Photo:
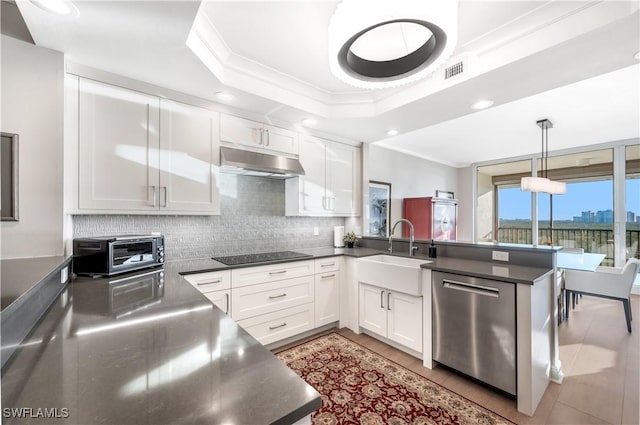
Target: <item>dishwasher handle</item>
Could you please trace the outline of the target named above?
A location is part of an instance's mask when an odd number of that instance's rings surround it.
[[[469,283],[443,279],[443,287],[449,289],[461,291],[475,294],[479,295],[492,297],[497,298],[499,297],[499,289],[487,286],[473,284]]]

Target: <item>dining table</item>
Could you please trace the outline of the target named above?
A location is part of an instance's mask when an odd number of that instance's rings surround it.
[[[594,272],[602,262],[606,256],[605,254],[593,253],[564,253],[561,251],[557,253],[556,265],[558,269],[568,269]]]

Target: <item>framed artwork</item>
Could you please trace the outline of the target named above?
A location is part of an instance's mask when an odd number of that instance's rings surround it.
[[[391,198],[391,184],[389,183],[374,181],[369,181],[369,235],[373,236],[388,237],[390,216]]]
[[[454,192],[444,191],[440,190],[436,190],[436,196],[437,198],[452,199],[452,200],[455,199],[454,196]]]
[[[18,221],[18,135],[16,134],[1,132],[0,154],[0,196],[1,200],[0,205],[0,221]]]

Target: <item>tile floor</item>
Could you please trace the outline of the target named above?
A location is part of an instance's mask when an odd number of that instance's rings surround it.
[[[424,368],[420,360],[364,334],[358,335],[347,329],[339,329],[338,333],[479,404],[519,424],[639,424],[640,342],[640,319],[632,321],[632,334],[627,333],[622,304],[616,301],[584,296],[570,313],[570,319],[561,324],[559,330],[560,357],[566,378],[561,386],[551,382],[533,417],[529,417],[518,412],[514,401],[456,374],[438,367],[432,370]],[[633,317],[640,318],[640,298],[634,294],[631,301]],[[280,351],[303,341],[274,350]]]

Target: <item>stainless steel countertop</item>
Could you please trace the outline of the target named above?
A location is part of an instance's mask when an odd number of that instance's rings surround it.
[[[79,278],[69,284],[2,372],[2,408],[21,407],[69,408],[69,417],[52,421],[63,424],[132,424],[223,423],[246,424],[292,423],[311,413],[322,405],[320,395],[181,277],[177,273],[184,265],[177,262],[165,266],[162,278],[151,270],[108,279]],[[51,419],[4,419],[4,423],[52,423]],[[109,285],[109,280],[119,280],[130,276],[134,278]]]

